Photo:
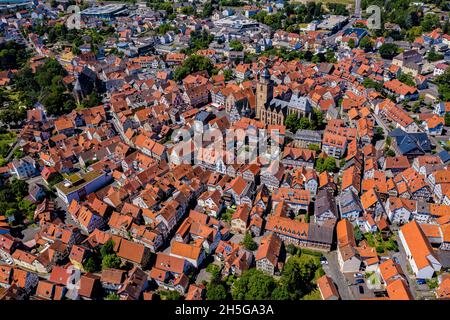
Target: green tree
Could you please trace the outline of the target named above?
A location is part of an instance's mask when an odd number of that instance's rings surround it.
[[[290,113],[292,114],[288,114],[285,119],[285,124],[287,128],[291,131],[295,133],[297,131],[298,119],[296,114],[294,113]]]
[[[115,254],[106,254],[102,259],[102,269],[106,269],[111,268],[117,269],[120,268],[121,264],[121,261],[119,257]]]
[[[100,94],[99,94],[95,91],[94,91],[86,97],[81,103],[82,107],[84,108],[88,108],[100,105],[102,101]]]
[[[359,47],[365,51],[365,52],[369,52],[373,50],[373,43],[372,39],[368,36],[365,36],[360,40]]]
[[[236,280],[233,285],[231,293],[234,300],[265,300],[270,299],[273,291],[276,287],[276,283],[272,277],[263,273],[262,271],[255,269],[249,269],[243,273],[241,277]]]
[[[228,295],[226,289],[224,285],[219,283],[211,283],[207,285],[206,290],[206,296],[207,300],[226,300]]]
[[[247,231],[243,240],[243,245],[244,245],[246,249],[253,251],[257,249],[257,245],[255,241],[253,240],[252,235],[248,232]]]
[[[292,295],[289,292],[286,286],[280,285],[273,290],[271,297],[271,299],[276,300],[288,300],[292,299]]]
[[[333,157],[326,157],[328,158],[319,157],[316,161],[316,170],[320,173],[326,171],[331,173],[336,171],[337,170],[336,161]]]
[[[116,293],[110,293],[110,295],[109,293],[105,299],[106,300],[120,300],[120,298],[118,294]]]
[[[423,32],[429,32],[437,28],[441,28],[439,16],[435,14],[426,14],[424,17],[423,22],[422,20],[421,25]]]
[[[243,46],[241,42],[235,39],[234,39],[230,41],[229,45],[232,51],[241,51],[243,50]]]
[[[450,126],[450,113],[446,113],[444,117],[445,125],[446,126]]]
[[[290,243],[290,245],[289,243],[286,249],[288,253],[292,255],[296,255],[299,251],[299,249],[294,245]]]
[[[428,54],[427,59],[429,62],[433,62],[438,61],[444,59],[444,55],[442,54],[437,53],[433,46]]]
[[[298,129],[306,129],[310,128],[311,124],[308,118],[304,117],[300,118],[300,119],[298,123]]]
[[[159,292],[161,296],[165,300],[179,300],[181,299],[181,295],[178,291],[174,290],[169,290],[165,291],[161,291]]]
[[[354,49],[356,45],[354,39],[352,38],[351,39],[350,38],[348,42],[348,46],[350,49]]]
[[[181,66],[177,67],[174,72],[174,78],[176,81],[180,81],[185,78],[189,74],[194,73],[200,71],[206,71],[210,74],[212,72],[213,66],[211,60],[206,57],[198,55],[192,55],[186,59]]]
[[[414,79],[412,75],[404,73],[401,73],[398,78],[398,80],[410,86],[414,86],[416,85]]]
[[[438,91],[443,101],[450,101],[450,68],[447,68],[447,69],[444,73],[436,78],[436,82],[438,85]]]
[[[335,58],[335,54],[333,50],[327,50],[327,52],[325,54],[325,61],[329,63],[336,63],[337,61],[336,56]]]
[[[223,72],[223,73],[225,80],[225,81],[229,81],[233,78],[233,74],[232,70],[228,69],[225,69]]]
[[[110,239],[101,247],[100,251],[101,257],[104,257],[110,254],[113,254],[114,252],[114,241],[111,239]]]
[[[10,217],[14,217],[16,216],[18,212],[17,209],[13,208],[9,208],[11,209],[7,209],[5,212],[5,216],[9,218]]]
[[[208,18],[212,16],[213,12],[213,7],[211,2],[207,2],[203,7],[202,13],[201,16],[203,18]]]
[[[97,263],[95,258],[91,256],[92,257],[87,258],[85,262],[83,264],[83,269],[87,272],[91,272],[91,273],[99,271],[100,268],[99,267],[98,263]]]
[[[381,92],[382,92],[383,88],[383,85],[380,83],[371,79],[372,78],[365,77],[362,83],[365,88],[374,88],[376,91]]]
[[[25,63],[28,56],[25,46],[14,41],[7,41],[9,42],[4,42],[0,44],[0,70],[7,70],[18,69],[22,67]]]
[[[319,144],[312,144],[312,143],[308,145],[308,149],[311,150],[318,152],[320,151],[320,147]]]
[[[361,241],[363,239],[363,235],[359,227],[357,226],[355,226],[354,229],[354,235],[357,242]]]
[[[386,156],[389,157],[393,157],[395,156],[395,152],[391,149],[388,149],[386,153]]]
[[[21,199],[23,200],[19,201],[18,206],[22,214],[26,216],[28,219],[29,220],[33,220],[34,216],[34,212],[36,208],[36,205],[29,200],[25,199]]]
[[[311,119],[309,127],[309,129],[314,130],[318,130],[323,129],[324,123],[324,114],[319,110],[321,109],[313,108],[311,115]]]
[[[196,10],[192,7],[194,6],[185,6],[181,8],[181,13],[185,14],[186,15],[193,15],[195,11]]]
[[[382,58],[387,59],[391,59],[399,53],[399,48],[396,44],[390,43],[384,43],[386,44],[381,45],[379,49],[379,52]]]
[[[12,193],[15,194],[18,199],[20,199],[27,195],[28,193],[28,184],[23,180],[21,180],[14,178],[10,184],[9,187]]]
[[[309,293],[314,287],[313,281],[315,277],[316,271],[319,267],[310,259],[306,259],[301,256],[292,256],[286,263],[283,269],[281,279],[281,285],[285,286],[287,290],[291,296],[291,298],[296,299],[305,295]]]

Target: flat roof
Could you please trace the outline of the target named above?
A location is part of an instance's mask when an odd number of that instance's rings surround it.
[[[107,5],[96,7],[91,7],[86,9],[82,11],[82,14],[89,15],[103,15],[112,14],[117,12],[127,7],[126,6],[125,4],[107,4]]]
[[[67,195],[76,191],[82,188],[87,184],[104,174],[102,171],[94,170],[83,174],[76,173],[65,177],[65,180],[55,185],[55,188],[59,189],[63,193]]]

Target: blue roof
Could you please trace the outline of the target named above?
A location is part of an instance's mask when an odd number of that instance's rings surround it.
[[[450,161],[450,155],[448,151],[442,150],[444,151],[439,152],[438,155],[440,157],[444,164]]]
[[[423,153],[431,152],[431,144],[427,134],[425,133],[408,133],[399,128],[398,128],[389,133],[389,136],[395,138],[398,148],[403,155],[407,154],[417,149],[418,150]]]
[[[195,120],[200,121],[204,123],[208,118],[210,115],[210,113],[206,111],[203,110],[201,111],[195,116]]]
[[[368,34],[366,29],[360,28],[347,28],[343,33],[344,36],[351,35],[349,34],[356,33],[357,35],[357,36],[359,39],[363,37]]]

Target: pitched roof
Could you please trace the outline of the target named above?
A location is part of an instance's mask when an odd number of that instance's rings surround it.
[[[339,298],[339,294],[336,287],[331,278],[326,275],[325,275],[317,279],[317,285],[320,291],[323,300],[327,300],[334,297]]]
[[[432,256],[438,260],[438,258],[433,249],[429,241],[420,227],[418,223],[414,220],[402,226],[400,230],[405,240],[417,267],[419,270],[423,268],[432,265],[428,257]]]

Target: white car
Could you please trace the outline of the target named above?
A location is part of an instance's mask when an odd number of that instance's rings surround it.
[[[321,262],[320,260],[321,265],[328,265],[328,261],[326,260],[322,260]]]
[[[359,278],[364,277],[363,274],[359,273],[355,273],[354,276],[355,278]]]

